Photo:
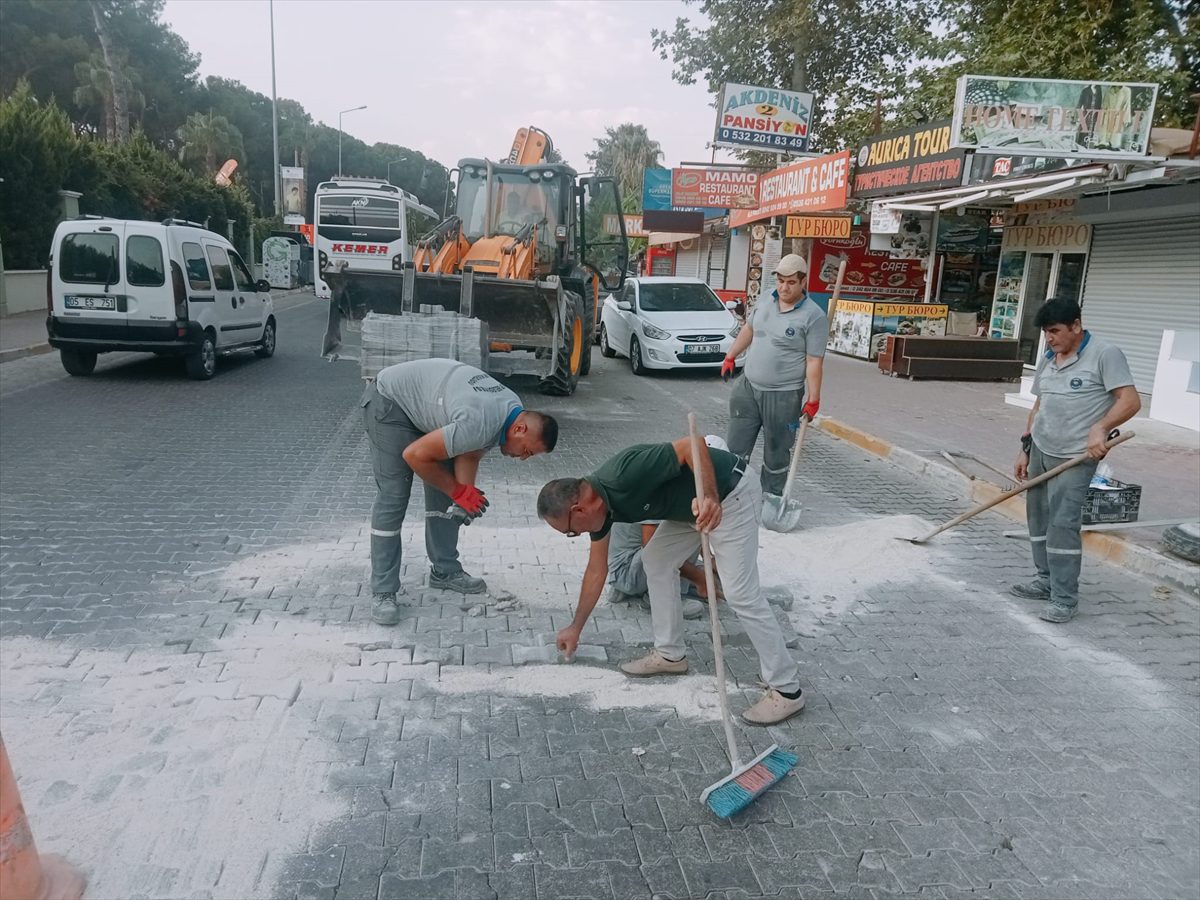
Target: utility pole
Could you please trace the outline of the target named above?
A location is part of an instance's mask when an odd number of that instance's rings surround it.
[[[273,144],[272,177],[274,189],[274,215],[278,217],[281,213],[279,150],[276,82],[275,52],[273,0],[269,0],[270,23],[271,61],[272,95],[272,124]]]

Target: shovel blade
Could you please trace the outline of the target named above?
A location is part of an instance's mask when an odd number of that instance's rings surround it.
[[[762,517],[762,524],[769,530],[780,532],[789,532],[794,530],[799,526],[802,513],[802,506],[800,502],[787,500],[778,495],[764,494]]]

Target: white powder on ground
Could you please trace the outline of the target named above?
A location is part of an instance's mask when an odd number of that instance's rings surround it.
[[[358,637],[328,627],[323,634],[281,633],[272,640],[260,632],[217,642],[215,654],[244,662],[201,664],[201,654],[77,650],[68,644],[23,638],[0,641],[5,670],[1,688],[4,736],[40,851],[61,853],[88,875],[87,897],[186,897],[207,892],[218,897],[266,896],[292,855],[303,852],[310,831],[349,813],[346,801],[326,784],[328,763],[344,758],[326,730],[317,728],[311,703],[303,717],[289,705],[289,698],[328,681],[332,671],[357,659],[362,650],[347,643]]]
[[[681,717],[702,720],[720,721],[720,714],[715,683],[711,676],[686,676],[644,681],[633,679],[614,669],[575,664],[533,665],[501,670],[494,666],[491,673],[479,670],[444,668],[437,683],[430,685],[442,693],[453,694],[497,693],[522,697],[566,697],[579,695],[585,698],[589,708],[599,711],[617,709],[675,709]]]
[[[784,533],[761,530],[759,546],[760,581],[765,588],[785,588],[793,594],[794,602],[790,617],[798,630],[810,630],[818,620],[843,614],[864,596],[865,592],[886,583],[902,584],[935,580],[949,581],[936,570],[938,550],[934,544],[918,545],[897,538],[920,537],[933,529],[927,521],[915,516],[892,516],[861,520],[843,525]]]

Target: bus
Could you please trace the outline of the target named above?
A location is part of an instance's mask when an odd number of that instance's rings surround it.
[[[331,288],[321,276],[326,268],[345,262],[351,271],[377,272],[400,271],[404,262],[412,259],[415,242],[439,224],[440,218],[435,211],[421,204],[416,196],[385,181],[339,176],[334,180],[320,183],[315,193],[314,213],[315,247],[314,283],[316,296],[331,299]]]

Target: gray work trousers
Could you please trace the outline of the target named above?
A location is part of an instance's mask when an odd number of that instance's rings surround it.
[[[759,486],[753,483],[752,470],[747,471],[735,488],[722,502],[722,520],[709,536],[710,546],[721,574],[726,601],[745,629],[758,658],[763,681],[775,689],[789,693],[800,689],[798,667],[787,648],[780,625],[761,590],[757,558],[762,496]],[[655,647],[666,657],[676,660],[685,656],[682,606],[678,599],[679,567],[700,549],[701,537],[694,524],[666,521],[660,525],[643,550],[642,558],[647,576]]]
[[[803,404],[804,389],[776,391],[761,391],[754,388],[744,374],[735,380],[730,401],[730,419],[727,436],[729,451],[748,460],[761,429],[764,436],[763,461],[760,479],[763,492],[778,495],[782,494],[797,432],[793,428],[798,424]]]
[[[365,430],[370,444],[373,470],[378,492],[372,508],[371,527],[371,590],[374,594],[399,592],[401,585],[401,530],[410,498],[414,473],[403,457],[404,449],[424,435],[398,405],[379,394],[372,383],[365,391],[360,404],[363,409]],[[457,547],[460,523],[446,515],[452,500],[430,485],[424,485],[426,548],[433,572],[444,577],[462,572]]]
[[[1093,460],[1082,463],[1027,491],[1026,510],[1033,557],[1039,581],[1049,588],[1052,603],[1074,608],[1078,601],[1078,583],[1082,559],[1082,543],[1081,532],[1082,508],[1097,462]],[[1036,477],[1067,460],[1046,455],[1034,444],[1030,451],[1028,477]]]

